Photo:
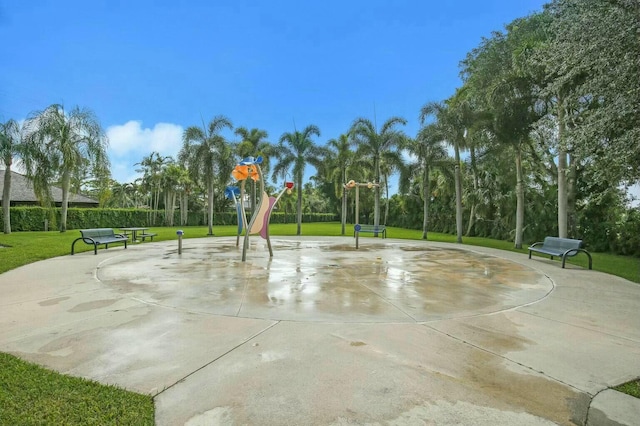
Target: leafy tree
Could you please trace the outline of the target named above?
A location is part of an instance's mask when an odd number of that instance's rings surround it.
[[[81,175],[85,170],[89,170],[96,176],[103,178],[109,176],[109,161],[107,155],[108,140],[95,114],[90,110],[77,107],[66,113],[62,105],[54,104],[45,109],[31,113],[25,124],[27,132],[23,159],[27,172],[37,196],[47,205],[51,202],[50,186],[53,181],[59,179],[62,192],[62,201],[60,231],[65,233],[66,229],[69,195],[72,178]]]
[[[0,164],[5,165],[5,170],[3,186],[3,212],[4,234],[11,234],[10,208],[11,196],[11,168],[15,157],[20,155],[21,150],[23,147],[23,134],[21,126],[15,120],[11,119],[4,123],[0,123]]]
[[[332,167],[331,179],[335,186],[336,191],[336,195],[340,197],[341,201],[341,235],[345,235],[347,208],[347,192],[344,185],[347,181],[347,172],[353,160],[353,153],[350,148],[351,143],[348,134],[342,134],[336,139],[330,139],[327,144],[328,148],[332,154],[330,157],[332,161],[329,161]]]
[[[121,183],[112,179],[110,182],[110,191],[111,195],[106,203],[105,207],[112,208],[133,208],[137,207],[136,200],[136,185],[133,183]]]
[[[216,186],[220,186],[220,182],[227,183],[235,162],[229,145],[225,139],[220,133],[224,128],[233,129],[232,123],[225,116],[216,116],[210,122],[208,126],[202,128],[195,126],[188,127],[183,134],[183,146],[179,154],[179,159],[181,163],[186,165],[191,175],[192,179],[206,189],[208,214],[207,219],[209,235],[213,235],[213,220],[214,198]],[[219,192],[224,193],[224,187]]]
[[[280,138],[277,153],[278,162],[273,171],[273,179],[276,180],[277,176],[285,176],[288,170],[292,168],[296,188],[297,198],[297,235],[301,235],[303,178],[305,168],[308,163],[316,167],[320,164],[322,157],[322,151],[311,139],[312,136],[320,137],[320,131],[318,127],[314,125],[309,125],[301,131],[288,132],[283,134]]]
[[[543,55],[549,76],[547,89],[553,94],[561,94],[579,108],[579,113],[569,117],[566,137],[574,141],[573,146],[582,158],[589,158],[601,177],[611,182],[631,182],[640,180],[640,112],[638,101],[640,97],[640,85],[637,80],[640,73],[640,3],[635,0],[554,0],[546,7],[552,18],[549,31],[553,36]]]
[[[167,165],[174,160],[169,156],[162,156],[155,151],[147,156],[143,157],[142,161],[135,164],[142,167],[135,170],[143,174],[142,180],[143,186],[149,189],[148,195],[150,212],[149,213],[149,219],[151,223],[155,223],[159,206],[161,194],[163,187],[163,176]]]
[[[452,98],[446,102],[430,102],[423,106],[420,113],[420,120],[423,125],[429,117],[435,117],[435,121],[439,132],[448,143],[454,147],[454,161],[456,204],[456,228],[457,242],[462,244],[463,222],[462,188],[461,165],[461,151],[465,146],[465,139],[467,130],[473,123],[473,115],[468,103]]]
[[[367,159],[373,164],[373,176],[375,183],[381,183],[383,160],[390,164],[402,164],[402,158],[399,150],[404,140],[405,136],[403,132],[396,128],[400,125],[406,125],[406,119],[399,117],[391,117],[382,124],[378,132],[375,125],[369,119],[363,118],[359,118],[354,121],[349,132],[352,136],[352,142],[356,149],[356,156]],[[380,225],[380,186],[374,188],[374,225]]]
[[[415,140],[409,139],[405,146],[408,152],[415,157],[415,162],[408,165],[405,173],[401,174],[400,185],[401,189],[405,189],[410,177],[418,177],[421,189],[421,198],[423,202],[422,208],[423,212],[422,231],[422,239],[428,239],[429,219],[429,204],[432,196],[431,185],[431,172],[433,168],[445,168],[450,165],[447,153],[442,143],[442,137],[436,124],[431,124],[421,128]]]
[[[172,161],[163,169],[161,177],[161,182],[164,195],[165,224],[169,226],[174,226],[174,214],[177,198],[184,190],[185,183],[189,180],[188,171],[187,169]]]
[[[522,248],[524,227],[525,201],[525,176],[523,168],[523,152],[529,147],[530,135],[534,125],[545,113],[538,102],[539,96],[539,82],[529,73],[523,71],[522,63],[525,57],[521,52],[526,52],[531,39],[528,24],[533,24],[526,17],[508,24],[506,33],[495,32],[491,38],[483,40],[480,46],[468,54],[463,64],[463,76],[471,96],[475,95],[477,104],[483,105],[492,117],[491,124],[488,129],[493,137],[493,142],[514,153],[516,173],[516,224],[514,242],[516,248]]]

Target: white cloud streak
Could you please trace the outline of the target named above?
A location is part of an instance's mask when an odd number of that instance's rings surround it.
[[[143,158],[155,151],[162,156],[170,156],[175,159],[182,145],[183,127],[172,123],[156,123],[153,128],[145,128],[140,121],[131,120],[124,124],[109,126],[106,131],[110,146],[109,151],[112,175],[114,179],[120,182],[132,182],[141,175],[135,171],[135,164],[141,162]]]

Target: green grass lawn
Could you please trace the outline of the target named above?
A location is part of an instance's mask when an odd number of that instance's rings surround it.
[[[133,424],[138,425],[153,424],[154,412],[152,396],[141,395],[111,386],[106,386],[90,381],[61,375],[20,360],[10,355],[0,353],[0,424],[17,424],[24,425],[49,424],[84,425]],[[72,242],[79,236],[79,232],[72,230],[62,234],[56,231],[44,232],[16,232],[8,235],[0,234],[0,273],[40,260],[70,254]],[[640,259],[601,253],[592,253],[594,269],[640,283]],[[184,239],[207,237],[207,227],[152,228],[157,235],[153,241],[177,240],[176,231],[180,229],[184,230]],[[340,223],[312,223],[302,225],[302,235],[307,236],[340,236]],[[501,241],[484,238],[469,237],[464,239],[464,244],[481,246],[517,252],[527,257],[527,249],[515,249],[512,242]],[[421,240],[421,231],[387,227],[388,238]],[[292,236],[296,234],[296,224],[274,224],[269,228],[272,236]],[[214,231],[215,236],[235,236],[237,226],[215,226]],[[429,241],[455,243],[455,236],[430,232]],[[583,254],[569,259],[568,263],[587,267],[587,257]],[[90,246],[80,242],[76,244],[76,253],[93,250]],[[620,390],[637,393],[638,381]],[[121,250],[121,244],[114,244],[109,250]],[[352,227],[348,226],[346,232],[348,236],[352,235]]]
[[[0,353],[0,424],[5,425],[154,425],[154,409],[152,397],[131,392],[112,386],[107,386],[91,381],[59,374],[30,363],[25,362],[9,354]]]

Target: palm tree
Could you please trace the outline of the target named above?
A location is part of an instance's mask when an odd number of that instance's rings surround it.
[[[322,151],[319,147],[315,145],[311,138],[313,135],[320,137],[320,131],[318,127],[314,125],[309,125],[300,132],[296,130],[292,133],[284,133],[280,138],[277,150],[278,162],[274,168],[273,175],[274,180],[279,176],[285,176],[290,168],[293,167],[293,174],[296,187],[297,197],[297,235],[301,235],[302,209],[302,186],[305,167],[308,163],[318,168],[321,159]]]
[[[457,102],[455,96],[446,102],[429,102],[421,109],[420,116],[421,123],[424,124],[428,117],[435,117],[437,125],[445,140],[454,147],[455,167],[456,219],[456,226],[457,242],[462,243],[463,226],[461,162],[460,152],[465,146],[465,140],[467,133],[467,128],[473,124],[473,115],[471,110],[465,102]]]
[[[347,206],[347,192],[344,185],[347,181],[347,172],[353,158],[353,153],[350,148],[351,142],[348,134],[341,134],[338,139],[330,139],[327,144],[332,153],[330,156],[332,159],[333,171],[332,175],[336,190],[341,199],[341,235],[345,235]]]
[[[11,119],[4,123],[0,123],[0,164],[5,165],[5,170],[3,188],[3,211],[4,233],[11,234],[10,210],[11,194],[11,167],[14,161],[14,157],[20,155],[23,140],[21,127],[15,120]]]
[[[136,170],[136,171],[143,174],[143,185],[149,188],[149,201],[150,215],[149,219],[151,224],[155,223],[159,206],[160,196],[162,189],[162,178],[165,168],[174,160],[169,156],[162,157],[156,150],[147,156],[143,157],[142,162],[134,164],[142,167]]]
[[[357,147],[356,152],[356,156],[369,159],[373,166],[373,175],[376,184],[381,182],[383,156],[387,163],[402,164],[401,154],[398,150],[402,143],[405,137],[404,133],[395,128],[399,125],[406,125],[406,119],[399,117],[393,117],[385,121],[378,132],[374,124],[369,120],[365,118],[359,118],[354,121],[349,132],[352,136],[353,144]],[[375,186],[374,217],[374,225],[380,225],[380,186]]]
[[[114,180],[110,180],[110,186],[111,196],[107,203],[107,207],[114,208],[136,208],[137,206],[135,200],[135,188],[133,183],[120,183]]]
[[[184,189],[184,184],[188,179],[188,171],[182,166],[172,161],[163,169],[161,177],[161,183],[164,195],[165,224],[169,226],[174,226],[174,217],[175,207],[178,196],[182,196]]]
[[[24,125],[27,131],[25,152],[23,158],[28,177],[32,182],[36,195],[46,204],[51,203],[50,184],[55,178],[59,179],[62,191],[62,198],[60,231],[65,233],[66,229],[69,194],[72,178],[80,175],[88,169],[96,176],[105,177],[109,176],[109,161],[107,156],[108,140],[95,114],[90,110],[77,107],[66,113],[63,106],[59,104],[53,104],[45,109],[31,114]]]
[[[222,176],[226,176],[225,183],[230,175],[233,164],[229,167],[229,163],[233,163],[233,159],[230,147],[224,137],[219,134],[224,128],[233,129],[232,124],[228,118],[220,115],[213,118],[207,128],[203,127],[192,126],[185,129],[183,136],[183,146],[179,154],[180,162],[186,165],[194,180],[203,186],[207,190],[208,222],[208,235],[213,235],[213,215],[214,197],[216,185]]]
[[[419,176],[421,189],[421,196],[423,203],[423,216],[422,239],[428,239],[429,216],[429,206],[431,198],[431,171],[435,168],[444,169],[450,162],[447,152],[442,143],[442,137],[438,128],[434,123],[421,128],[415,140],[409,140],[406,146],[407,151],[415,157],[417,161],[406,168],[406,174],[415,176]],[[400,180],[400,185],[403,189],[410,180],[409,177],[402,174]]]
[[[264,173],[268,173],[269,165],[268,156],[272,154],[271,144],[265,140],[269,134],[264,130],[253,128],[249,131],[246,127],[238,127],[234,133],[242,138],[241,142],[235,146],[236,154],[242,158],[262,156],[263,160],[261,167]],[[250,178],[251,192],[251,210],[255,211],[257,192],[257,186],[255,181]]]

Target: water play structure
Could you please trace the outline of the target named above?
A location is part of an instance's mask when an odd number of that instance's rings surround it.
[[[262,156],[256,157],[248,157],[237,164],[232,173],[233,177],[240,182],[240,187],[235,186],[227,187],[225,194],[228,198],[235,201],[238,220],[238,229],[236,243],[238,247],[241,234],[244,232],[244,237],[242,257],[242,262],[246,261],[246,254],[249,244],[249,237],[253,234],[258,234],[267,241],[270,257],[274,257],[269,235],[269,223],[272,212],[277,202],[285,192],[290,194],[294,186],[294,182],[285,182],[285,186],[280,192],[277,197],[270,196],[266,193],[264,183],[261,167],[263,160]],[[248,178],[260,183],[260,195],[259,202],[252,214],[251,220],[247,223],[246,213],[244,204],[245,194],[245,183]]]
[[[359,223],[359,187],[366,187],[370,189],[375,187],[379,187],[379,184],[370,182],[366,183],[359,183],[354,180],[351,180],[344,184],[344,188],[348,190],[355,188],[356,190],[355,213],[355,217],[354,234],[356,242],[356,249],[360,248],[359,247],[359,234],[362,229],[361,225]],[[375,231],[377,237],[378,231],[376,228]]]

